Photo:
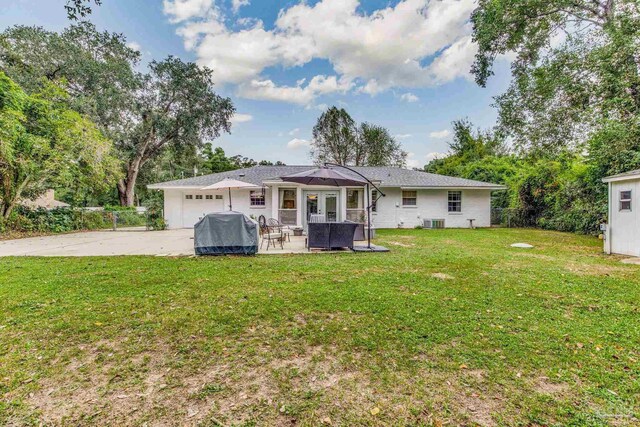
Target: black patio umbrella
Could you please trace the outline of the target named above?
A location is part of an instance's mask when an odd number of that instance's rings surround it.
[[[346,186],[362,186],[368,182],[363,179],[347,175],[339,171],[323,166],[294,174],[282,176],[282,181],[298,183],[306,185]]]
[[[307,185],[319,185],[334,186],[338,187],[343,186],[361,186],[366,185],[367,207],[367,224],[368,230],[367,237],[368,243],[367,247],[352,248],[356,251],[386,252],[389,250],[380,246],[371,246],[371,215],[370,184],[377,190],[380,197],[385,195],[376,185],[363,175],[355,170],[347,166],[330,163],[326,163],[324,166],[293,174],[279,177],[286,182],[292,182]],[[336,167],[341,167],[357,175],[359,177],[350,176],[327,166]]]

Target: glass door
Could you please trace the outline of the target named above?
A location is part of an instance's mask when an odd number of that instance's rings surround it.
[[[309,222],[311,215],[315,215],[320,213],[319,210],[319,203],[320,199],[318,193],[306,193],[305,198],[305,212],[305,218],[306,216],[305,227],[307,222]]]
[[[323,211],[325,214],[327,222],[338,222],[338,193],[323,193],[323,203],[324,207]]]
[[[314,216],[313,220],[320,222],[339,222],[339,193],[332,191],[303,191],[303,197],[304,203],[303,210],[304,208],[303,214],[304,222],[303,226],[306,231],[307,225],[312,220],[312,216]]]

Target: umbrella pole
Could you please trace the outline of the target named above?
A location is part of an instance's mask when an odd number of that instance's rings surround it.
[[[231,187],[228,188],[229,194],[229,206],[231,212],[232,210],[232,206],[231,191]]]
[[[370,191],[370,187],[368,181],[366,185],[367,199],[367,225],[368,229],[367,232],[368,248],[371,249],[371,214]]]

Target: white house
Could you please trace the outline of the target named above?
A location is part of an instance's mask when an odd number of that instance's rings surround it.
[[[640,256],[640,216],[637,209],[640,201],[638,195],[640,191],[640,169],[612,176],[602,179],[608,186],[608,223],[605,235],[604,249],[606,253],[612,253],[636,256]]]
[[[191,228],[204,214],[229,209],[229,193],[224,190],[211,191],[203,188],[226,179],[233,179],[256,185],[255,189],[238,189],[231,192],[233,210],[255,217],[274,218],[287,225],[306,228],[307,220],[311,214],[322,214],[329,221],[349,220],[363,223],[366,217],[365,187],[342,187],[310,186],[283,182],[279,177],[313,169],[315,166],[255,166],[255,167],[148,185],[148,189],[164,190],[164,214],[169,228]],[[380,197],[372,208],[372,223],[375,228],[412,228],[416,226],[439,227],[469,227],[472,221],[473,227],[490,227],[491,191],[505,189],[501,185],[393,167],[353,167],[376,184],[387,197]],[[372,190],[372,200],[378,198],[377,190]],[[351,173],[343,169],[338,169],[344,174]]]

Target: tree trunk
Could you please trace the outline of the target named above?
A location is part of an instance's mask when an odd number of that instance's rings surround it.
[[[121,206],[134,206],[135,198],[134,190],[142,160],[141,158],[137,157],[128,165],[126,177],[120,180],[117,185],[119,199]]]
[[[16,204],[15,200],[12,202],[5,202],[2,206],[2,216],[4,220],[7,220]]]
[[[4,188],[6,193],[3,196],[2,211],[2,215],[3,219],[7,220],[13,209],[16,205],[28,183],[30,182],[30,177],[26,176],[24,179],[17,187],[14,194],[7,190],[7,184],[6,182]]]

